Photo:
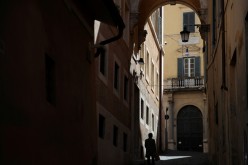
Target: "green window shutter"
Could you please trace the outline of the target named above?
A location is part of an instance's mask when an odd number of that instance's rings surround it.
[[[196,77],[200,77],[201,76],[200,71],[200,57],[198,56],[199,57],[195,57],[195,75]]]
[[[195,23],[195,14],[196,13],[193,12],[189,13],[189,23],[190,25],[194,25]],[[195,32],[195,26],[190,26],[190,29],[189,27],[190,32]]]
[[[177,62],[178,68],[177,72],[178,70],[178,77],[181,77],[182,78],[184,73],[183,62],[183,58],[179,58],[177,60],[179,61]]]
[[[186,12],[184,13],[183,14],[183,25],[194,25],[195,23],[195,13],[193,12]],[[187,26],[187,30],[191,32],[195,32],[195,27],[193,26]]]
[[[188,25],[188,20],[187,22],[188,18],[188,14],[187,13],[183,13],[183,26]],[[188,26],[186,26],[187,28],[188,31]]]

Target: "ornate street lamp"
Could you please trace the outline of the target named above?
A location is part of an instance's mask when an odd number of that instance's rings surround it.
[[[200,33],[204,33],[203,32],[205,33],[210,31],[210,25],[208,24],[194,24],[192,25],[185,25],[183,29],[184,30],[180,32],[181,38],[183,43],[184,42],[188,42],[189,38],[189,36],[190,32],[187,30],[187,26],[196,26],[197,28],[201,28],[199,29]]]
[[[189,36],[190,32],[187,30],[186,26],[184,26],[183,31],[180,32],[181,38],[183,43],[184,42],[188,42],[189,38]]]

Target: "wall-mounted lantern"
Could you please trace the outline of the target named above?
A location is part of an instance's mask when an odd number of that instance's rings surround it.
[[[184,25],[183,31],[180,32],[182,42],[188,42],[190,33],[187,29],[187,26],[197,26],[195,27],[199,28],[200,33],[205,32],[209,32],[210,28],[210,25],[208,24],[196,24],[192,25]]]
[[[186,26],[184,26],[183,31],[180,32],[182,42],[188,42],[189,38],[189,34],[191,33],[187,30]]]

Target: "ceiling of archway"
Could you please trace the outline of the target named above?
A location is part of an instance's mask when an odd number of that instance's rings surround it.
[[[171,3],[169,2],[176,2],[176,3],[185,5],[189,7],[195,11],[199,16],[202,22],[204,22],[204,18],[201,17],[201,16],[204,11],[205,14],[206,6],[206,1],[208,0],[140,0],[138,10],[139,15],[138,18],[138,25],[140,29],[143,28],[143,27],[147,21],[147,20],[152,13],[154,11],[158,8],[164,5],[169,4]]]

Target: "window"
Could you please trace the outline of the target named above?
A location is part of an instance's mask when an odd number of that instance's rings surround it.
[[[124,94],[123,92],[124,97],[123,95],[125,101],[128,101],[129,85],[129,82],[127,76],[124,76]]]
[[[162,44],[162,26],[163,20],[162,22],[163,18],[162,15],[163,15],[162,11],[162,7],[159,8],[158,24],[158,29],[157,33],[158,39],[160,44]]]
[[[127,150],[127,134],[125,133],[123,133],[123,151],[126,152]]]
[[[99,124],[98,122],[99,126],[98,125],[99,129],[99,137],[103,139],[104,139],[105,131],[105,117],[100,114],[99,115]]]
[[[237,90],[237,70],[236,66],[237,62],[237,49],[235,49],[232,56],[230,63],[230,68],[229,66],[230,70],[229,73],[231,78],[229,82],[228,92],[229,90],[230,92],[230,109],[232,113],[232,115],[236,115],[237,95],[238,97]]]
[[[113,145],[116,146],[118,145],[118,127],[114,125],[113,128]]]
[[[99,70],[102,75],[106,76],[107,74],[107,57],[106,53],[102,53],[104,54],[100,54],[99,61]]]
[[[193,25],[195,24],[195,13],[193,12],[186,12],[184,13],[183,14],[183,26],[186,26],[188,31],[193,32],[195,32],[195,26],[192,26]],[[189,26],[190,24],[191,26]]]
[[[152,128],[153,132],[155,128],[154,121],[155,123],[154,118],[154,114],[152,114]]]
[[[162,43],[162,7],[159,8],[155,11],[153,12],[150,18],[153,25],[154,29],[156,33],[156,35],[160,44]]]
[[[152,63],[151,68],[151,87],[154,92],[154,85],[155,87],[154,78],[154,63]]]
[[[146,77],[148,80],[149,76],[149,70],[150,58],[149,60],[150,56],[149,58],[149,53],[147,50],[146,57],[146,63],[145,68],[146,66],[146,72],[145,70],[146,74]]]
[[[184,58],[184,77],[194,77],[195,75],[195,58]]]
[[[114,87],[118,92],[119,88],[119,76],[120,72],[119,74],[120,70],[119,66],[115,61],[114,68]]]
[[[141,46],[140,53],[140,58],[143,58],[144,60],[145,54],[145,46],[144,42]],[[144,72],[144,65],[140,65],[141,68]]]
[[[157,72],[156,77],[156,94],[158,97],[159,93],[159,84],[160,86],[159,78],[159,74]]]
[[[200,77],[200,58],[199,56],[197,57],[192,57],[182,58],[178,58],[178,76],[179,78],[188,77]]]
[[[140,108],[141,114],[140,112],[141,119],[144,119],[144,102],[142,98],[141,100]]]
[[[45,57],[45,66],[46,72],[45,70],[46,82],[46,97],[47,101],[53,105],[55,105],[56,101],[56,76],[55,63],[53,59],[46,54]]]
[[[218,125],[219,116],[218,113],[218,103],[216,103],[215,108],[215,124]]]
[[[147,105],[146,110],[146,124],[149,125],[149,107]]]

